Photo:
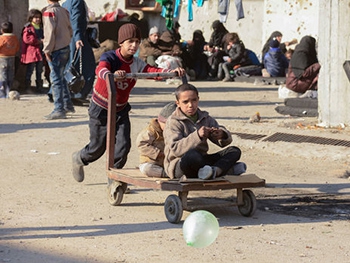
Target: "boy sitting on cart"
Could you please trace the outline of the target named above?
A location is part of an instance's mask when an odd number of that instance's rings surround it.
[[[177,108],[174,112],[168,119],[163,133],[165,142],[165,152],[164,168],[167,174],[171,178],[180,178],[184,176],[188,178],[212,179],[229,174],[239,175],[246,171],[246,165],[242,162],[237,162],[241,156],[241,151],[238,147],[232,146],[228,146],[232,141],[231,133],[223,126],[219,125],[216,120],[205,111],[198,109],[199,96],[196,87],[190,84],[182,84],[177,88],[175,92]],[[207,154],[209,147],[208,140],[217,145],[225,149],[212,154]]]
[[[131,108],[128,102],[130,92],[136,83],[136,79],[125,79],[126,73],[149,72],[176,72],[180,76],[185,75],[185,70],[181,68],[170,70],[163,69],[151,66],[147,64],[139,58],[134,56],[140,46],[141,34],[140,29],[135,25],[131,23],[126,23],[119,28],[118,35],[118,41],[120,48],[106,52],[101,56],[99,64],[96,69],[97,81],[94,87],[89,109],[89,119],[90,141],[86,146],[72,155],[73,171],[73,176],[76,181],[81,182],[84,180],[84,166],[99,159],[104,153],[106,149],[107,123],[108,97],[107,82],[109,74],[114,74],[116,91],[116,100],[115,104],[116,110],[116,126],[114,160],[114,167],[121,170],[127,161],[127,156],[131,148],[129,112]]]
[[[147,127],[142,130],[138,135],[136,140],[136,144],[138,148],[140,155],[140,163],[139,168],[141,173],[149,177],[168,177],[165,172],[163,164],[164,162],[164,142],[163,131],[168,117],[173,113],[177,106],[174,101],[164,106],[160,112],[157,118],[153,118],[150,122]]]

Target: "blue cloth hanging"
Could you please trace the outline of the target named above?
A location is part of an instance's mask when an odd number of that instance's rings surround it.
[[[182,0],[177,0],[175,1],[174,14],[174,18],[178,17],[179,16],[179,12],[181,1]]]
[[[188,17],[188,21],[193,21],[193,13],[192,0],[188,0],[188,12],[189,16]]]

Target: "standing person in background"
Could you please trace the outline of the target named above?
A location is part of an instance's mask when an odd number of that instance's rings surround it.
[[[44,52],[50,68],[50,76],[52,92],[54,103],[54,110],[48,115],[44,117],[48,120],[59,119],[65,119],[68,112],[75,112],[70,96],[66,81],[64,77],[64,71],[68,63],[70,51],[69,45],[72,35],[72,30],[67,10],[60,6],[59,0],[47,0],[49,5],[43,9],[43,21],[45,36],[43,43],[43,52]]]
[[[15,73],[15,56],[17,52],[18,52],[20,48],[20,44],[18,39],[13,33],[13,24],[10,22],[3,22],[1,25],[0,46],[0,98],[7,98],[13,82]]]
[[[41,93],[43,86],[42,74],[43,70],[43,59],[42,52],[43,44],[42,40],[44,36],[43,34],[42,21],[42,14],[40,10],[34,9],[29,10],[28,19],[22,31],[22,40],[21,59],[21,63],[26,64],[25,87],[27,93],[32,93],[31,86],[31,77],[35,67],[36,75],[36,92]]]
[[[86,32],[88,23],[88,9],[86,4],[84,0],[67,0],[61,5],[68,10],[70,15],[70,19],[73,31],[73,36],[70,45],[70,61],[72,61],[75,53],[77,49],[82,48],[82,73],[85,80],[85,84],[80,93],[73,95],[73,100],[77,99],[80,100],[85,101],[88,95],[92,90],[95,77],[95,63],[91,63],[96,60],[94,60],[94,56],[92,48],[88,40]],[[76,69],[79,69],[79,60],[78,58],[74,65]]]

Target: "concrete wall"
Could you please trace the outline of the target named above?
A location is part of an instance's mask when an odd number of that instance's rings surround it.
[[[22,29],[27,20],[28,10],[28,0],[0,0],[0,23],[5,21],[9,21],[13,23],[14,29],[14,34],[21,40],[21,35]],[[20,65],[19,58],[20,52],[18,52],[18,56],[16,58],[16,74],[14,83],[12,88],[19,89],[24,86],[24,79],[25,74],[24,67]]]
[[[320,30],[320,39],[323,39],[319,43],[319,59],[322,66],[320,73],[318,86],[319,90],[319,124],[326,126],[335,126],[350,125],[350,113],[349,109],[350,93],[350,85],[342,66],[345,60],[350,60],[350,33],[348,25],[350,24],[350,16],[349,12],[350,1],[338,0],[320,0],[320,17],[322,17],[322,30]]]
[[[0,0],[0,23],[5,21],[9,21],[13,23],[14,28],[14,32],[20,39],[21,32],[24,25],[26,23],[28,11],[28,0]]]

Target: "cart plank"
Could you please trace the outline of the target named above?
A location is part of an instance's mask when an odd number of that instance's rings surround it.
[[[118,169],[110,168],[107,172],[108,177],[114,180],[123,182],[137,186],[149,188],[165,190],[172,191],[189,191],[212,190],[237,189],[260,187],[265,187],[265,180],[260,178],[254,174],[246,174],[237,176],[233,176],[229,175],[212,180],[205,180],[190,178],[185,181],[180,182],[179,180],[175,180],[167,178],[160,178],[148,177],[144,175],[137,169]]]

